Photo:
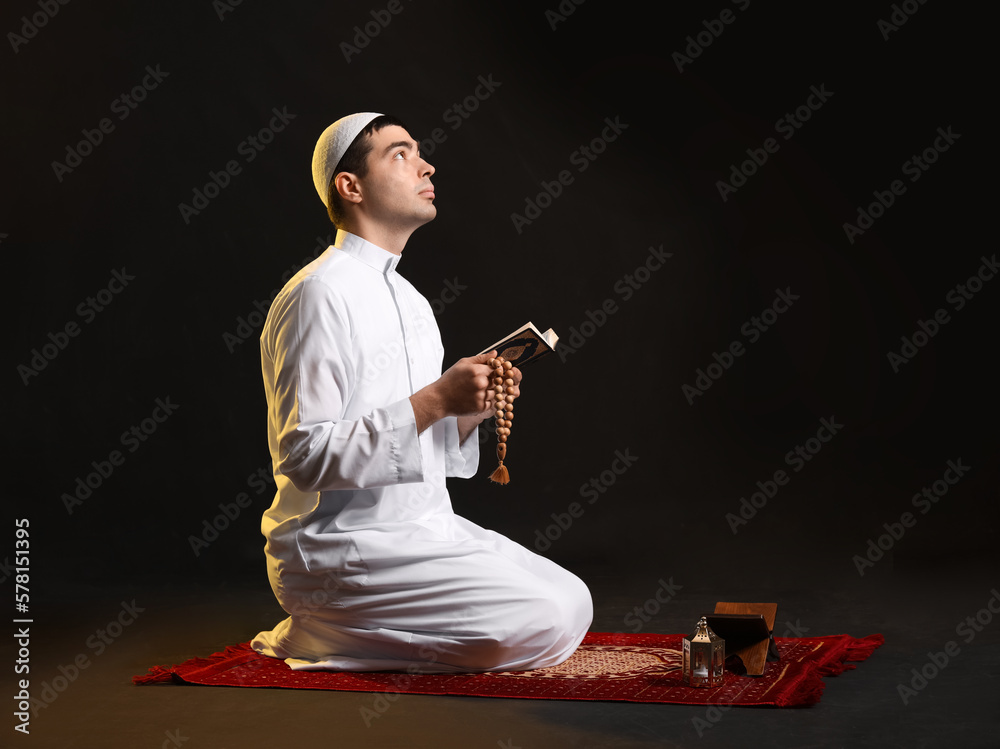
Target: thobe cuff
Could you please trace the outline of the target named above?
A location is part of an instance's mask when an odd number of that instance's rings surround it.
[[[384,409],[389,418],[391,426],[393,459],[395,463],[398,483],[403,484],[420,482],[424,480],[424,471],[421,447],[416,424],[416,419],[410,399],[407,397],[392,404]]]
[[[472,431],[464,443],[460,443],[460,436],[457,417],[446,417],[446,475],[452,477],[471,478],[477,473],[480,454],[478,435],[478,429]]]

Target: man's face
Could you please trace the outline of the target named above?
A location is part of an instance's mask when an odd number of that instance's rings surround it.
[[[436,217],[436,208],[433,203],[435,195],[430,179],[436,170],[419,156],[418,144],[403,127],[387,126],[371,135],[372,149],[367,157],[368,174],[360,180],[362,192],[362,209],[368,218],[383,226],[397,228],[411,231]]]

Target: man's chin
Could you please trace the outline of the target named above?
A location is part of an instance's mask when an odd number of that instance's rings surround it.
[[[403,222],[410,227],[410,232],[433,220],[437,214],[436,208],[432,205],[428,205],[421,208],[421,210],[412,214],[408,220]]]

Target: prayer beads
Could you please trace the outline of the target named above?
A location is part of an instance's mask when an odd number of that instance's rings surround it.
[[[509,473],[503,462],[506,456],[507,441],[510,434],[513,414],[513,404],[515,388],[513,378],[509,375],[514,366],[502,357],[496,357],[488,361],[488,365],[493,369],[493,377],[491,381],[493,386],[494,416],[496,421],[497,447],[498,466],[490,477],[496,483],[505,484],[509,482]]]

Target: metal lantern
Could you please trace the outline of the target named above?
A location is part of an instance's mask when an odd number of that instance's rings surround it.
[[[716,687],[723,684],[725,669],[725,641],[709,627],[704,616],[697,622],[695,633],[683,639],[683,666],[682,675],[684,683],[693,687]]]

